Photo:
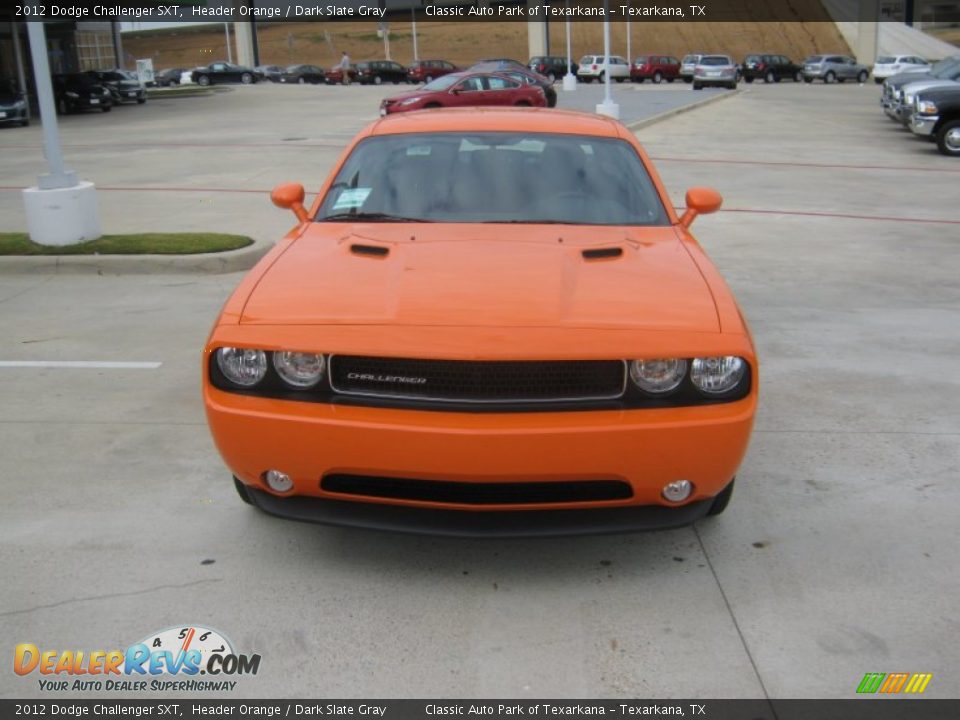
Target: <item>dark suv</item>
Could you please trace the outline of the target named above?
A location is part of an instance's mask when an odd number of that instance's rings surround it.
[[[111,93],[114,105],[126,102],[134,102],[141,104],[146,102],[146,91],[136,74],[125,70],[113,69],[115,70],[94,70],[86,73],[95,81],[107,88]]]
[[[636,57],[631,65],[630,74],[632,81],[641,83],[648,79],[658,84],[664,80],[671,83],[680,76],[680,61],[673,56],[653,55]]]
[[[406,68],[394,61],[380,60],[360,62],[356,66],[356,81],[362,84],[381,84],[385,82],[391,82],[397,84],[408,81]]]
[[[454,64],[444,60],[422,60],[412,63],[407,69],[407,78],[409,82],[417,84],[430,82],[434,79],[450,73],[456,72],[460,69]]]
[[[530,59],[528,65],[529,69],[547,78],[552,82],[566,75],[568,70],[567,58],[564,56],[538,56]],[[571,72],[576,75],[579,65],[575,62],[571,62]]]
[[[798,82],[803,81],[802,66],[793,62],[786,56],[770,54],[751,54],[746,56],[742,64],[742,76],[747,83],[751,83],[756,79],[762,79],[768,83],[779,82],[784,79],[788,79]]]

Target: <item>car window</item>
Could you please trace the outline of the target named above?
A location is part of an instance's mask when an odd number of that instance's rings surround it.
[[[457,75],[445,75],[424,85],[423,89],[427,91],[444,91],[449,89],[457,83],[462,78]]]
[[[211,67],[213,71],[222,71],[226,70],[226,65],[222,64],[215,64]]]
[[[699,64],[705,66],[722,66],[732,64],[728,58],[721,56],[705,56],[700,60]]]
[[[635,62],[638,64],[642,65],[647,63],[648,61],[647,57],[641,56],[636,58]]]
[[[483,76],[474,76],[464,80],[455,88],[461,92],[473,92],[485,90],[485,85]]]
[[[358,143],[341,168],[321,204],[316,220],[347,220],[359,213],[372,213],[442,222],[499,222],[528,223],[549,222],[596,225],[667,225],[668,217],[645,166],[631,144],[618,138],[527,132],[446,132],[386,135],[367,138]],[[541,186],[545,177],[551,180],[551,193],[530,193],[528,189]]]
[[[487,78],[488,89],[493,90],[501,90],[521,87],[520,83],[504,77],[491,76]]]

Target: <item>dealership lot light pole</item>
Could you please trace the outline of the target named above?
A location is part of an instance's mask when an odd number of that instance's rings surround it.
[[[604,0],[604,9],[605,13],[604,26],[604,76],[605,94],[603,102],[596,106],[596,113],[605,115],[615,119],[619,119],[620,113],[619,105],[614,102],[611,93],[610,60],[610,20],[606,19],[609,15],[609,0]]]
[[[569,18],[569,0],[566,0],[566,6],[568,11],[566,23],[566,44],[567,66],[567,72],[563,79],[562,85],[563,91],[575,91],[577,84],[576,76],[572,72],[572,65],[571,28],[571,21]]]
[[[75,172],[65,169],[61,150],[55,103],[48,59],[44,23],[40,22],[28,22],[27,28],[43,134],[44,153],[50,173],[39,176],[37,186],[24,189],[23,193],[29,236],[35,242],[46,245],[68,245],[95,239],[101,235],[95,188],[91,182],[78,181]]]

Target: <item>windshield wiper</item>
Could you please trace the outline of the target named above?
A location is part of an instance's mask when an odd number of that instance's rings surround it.
[[[395,215],[386,213],[374,212],[341,212],[325,216],[320,220],[325,221],[353,221],[376,222],[399,222],[422,223],[434,222],[433,220]]]
[[[491,220],[481,221],[482,224],[525,224],[536,225],[540,224],[545,225],[582,225],[593,224],[582,222],[565,220],[545,219],[524,219],[520,220],[514,219],[506,219],[502,220]]]

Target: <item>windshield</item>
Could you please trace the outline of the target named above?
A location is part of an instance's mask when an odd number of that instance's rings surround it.
[[[694,63],[698,61],[699,56],[695,55],[688,55],[683,58],[682,63],[687,64]]]
[[[315,219],[341,221],[368,219],[382,221],[549,223],[605,225],[664,225],[669,221],[656,189],[639,156],[628,142],[620,139],[545,133],[474,133],[454,132],[392,135],[368,138],[357,145],[336,177]]]
[[[445,75],[430,82],[424,85],[423,90],[434,91],[442,91],[448,89],[461,80],[464,76],[456,75]]]
[[[952,58],[948,58],[934,66],[930,73],[933,77],[940,78],[945,78],[952,79],[952,78],[960,67],[960,59]]]

